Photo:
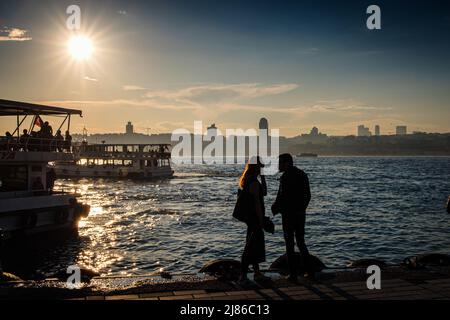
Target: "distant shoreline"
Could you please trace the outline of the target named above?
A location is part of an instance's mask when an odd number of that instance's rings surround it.
[[[355,155],[331,154],[321,155],[319,154],[317,158],[334,157],[349,157],[355,158],[353,157],[369,158],[367,157],[376,158],[391,157],[406,158],[450,158],[450,154],[428,155],[416,155],[412,154],[402,155],[381,154],[379,155],[369,155],[371,154],[363,155],[359,154]],[[299,158],[306,159],[310,158],[315,159],[312,157],[298,157],[298,156],[295,158]]]

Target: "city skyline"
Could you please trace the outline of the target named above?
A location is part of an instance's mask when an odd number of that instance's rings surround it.
[[[414,131],[412,132],[408,131],[408,126],[403,125],[394,127],[395,131],[392,131],[381,133],[381,129],[380,125],[374,125],[374,132],[370,131],[370,128],[363,124],[356,126],[357,132],[341,136],[355,136],[360,137],[369,136],[398,135],[415,134],[419,133],[424,134],[428,133],[433,134],[437,132]],[[150,128],[142,128],[147,130],[146,133],[134,130],[134,123],[128,120],[124,125],[125,129],[119,132],[105,132],[91,133],[94,134],[123,134],[128,135],[133,134],[140,135],[167,134],[172,134],[169,132],[149,133]],[[321,138],[333,137],[333,135],[328,135],[327,133],[321,132],[317,126],[313,126],[309,131],[309,133],[305,132],[301,132],[291,137],[302,137],[306,138],[310,137]],[[217,135],[218,129],[222,135],[225,132],[226,128],[222,128],[215,123],[211,123],[210,125],[202,123],[205,135],[212,132],[212,129]],[[268,119],[263,117],[259,121],[258,130],[264,129],[270,132],[269,121]],[[83,135],[89,135],[88,129],[83,128]],[[74,134],[81,134],[78,132],[74,132]],[[362,129],[362,131],[358,130]]]
[[[122,132],[124,117],[133,122],[136,132],[164,133],[179,128],[191,129],[194,121],[219,124],[225,128],[258,128],[254,120],[263,117],[269,119],[272,128],[278,128],[283,136],[292,137],[309,131],[314,125],[331,135],[354,135],[356,127],[363,123],[371,128],[378,124],[385,134],[395,133],[397,126],[407,125],[409,131],[448,132],[450,71],[450,44],[443,35],[450,31],[449,4],[438,0],[432,7],[424,1],[405,4],[399,1],[379,2],[382,13],[382,30],[367,30],[366,25],[368,1],[350,1],[344,6],[331,1],[320,1],[316,3],[286,2],[281,4],[260,2],[238,2],[216,3],[200,1],[194,3],[155,1],[109,1],[107,7],[101,2],[81,1],[81,36],[75,37],[66,27],[68,1],[47,1],[36,3],[25,1],[1,1],[0,10],[0,98],[82,109],[84,117],[73,122],[73,132],[81,132],[85,126],[91,133]],[[10,129],[2,119],[0,126],[2,133]]]

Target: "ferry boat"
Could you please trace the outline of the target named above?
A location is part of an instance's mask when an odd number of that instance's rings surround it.
[[[170,144],[94,144],[90,145],[84,142],[74,147],[75,160],[69,161],[57,161],[54,166],[57,177],[64,178],[79,178],[83,177],[96,178],[137,179],[172,178],[174,172],[171,167],[171,161]]]
[[[74,115],[82,115],[82,111],[70,109],[5,100],[0,100],[0,117],[13,118],[16,129],[4,137],[0,137],[0,230],[3,243],[25,240],[33,236],[42,238],[46,235],[58,232],[63,235],[74,234],[68,231],[77,231],[79,220],[88,216],[90,207],[78,202],[79,194],[53,190],[54,175],[48,168],[48,163],[55,161],[69,161],[73,159],[73,153],[68,150],[57,149],[54,138],[47,139],[40,136],[33,130],[38,126],[44,125],[41,117],[63,119],[60,129],[67,121],[67,130],[70,130],[70,118]],[[20,137],[20,130],[27,118],[32,120],[29,130],[33,135],[24,135]]]

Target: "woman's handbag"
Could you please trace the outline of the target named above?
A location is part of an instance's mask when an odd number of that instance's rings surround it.
[[[274,234],[275,230],[275,226],[271,219],[269,217],[265,216],[263,219],[263,228],[265,232],[269,233]]]
[[[232,214],[234,218],[242,222],[247,223],[248,223],[249,219],[249,215],[252,209],[252,203],[253,199],[251,195],[248,191],[241,189],[238,190],[238,195],[236,203]]]

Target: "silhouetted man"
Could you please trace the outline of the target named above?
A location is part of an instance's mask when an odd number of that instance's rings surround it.
[[[69,131],[67,130],[65,133],[65,142],[64,140],[65,145],[65,149],[69,152],[71,151],[72,141],[72,136],[71,136]]]
[[[59,152],[63,152],[64,138],[61,133],[61,130],[57,130],[57,132],[54,138],[56,146],[56,150]]]
[[[305,220],[306,210],[310,201],[311,197],[309,182],[308,177],[306,173],[293,165],[293,159],[291,155],[286,153],[279,156],[279,171],[283,173],[280,180],[280,184],[276,200],[272,206],[272,213],[275,215],[281,212],[285,242],[290,274],[288,280],[293,282],[297,282],[297,273],[295,259],[295,247],[294,238],[296,241],[303,261],[308,271],[308,261],[309,253],[304,240]]]
[[[30,135],[28,134],[28,130],[26,129],[24,129],[22,134],[19,140],[20,146],[24,149],[22,150],[27,151],[29,139],[30,139]]]

